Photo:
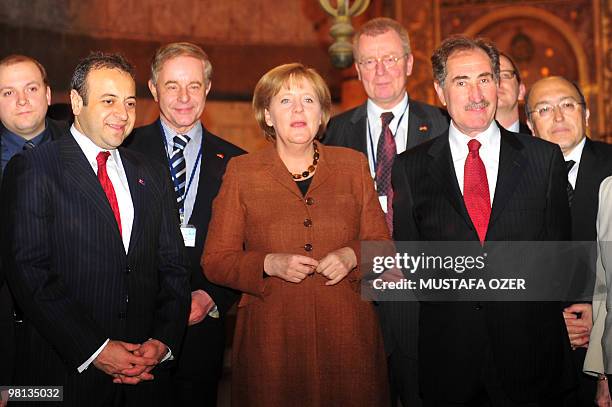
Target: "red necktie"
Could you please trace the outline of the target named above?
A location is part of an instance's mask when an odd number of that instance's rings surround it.
[[[387,197],[387,209],[385,217],[390,233],[393,234],[393,212],[392,208],[393,194],[391,183],[391,175],[394,158],[397,153],[395,139],[389,125],[394,117],[393,112],[384,112],[381,114],[382,128],[377,147],[377,153],[376,174],[375,176],[378,195]]]
[[[120,234],[122,233],[120,213],[117,199],[114,188],[108,175],[106,166],[108,157],[110,156],[110,152],[106,151],[102,151],[97,155],[98,173],[98,178],[104,191],[106,195],[118,225]]]
[[[483,243],[485,239],[489,221],[491,210],[489,190],[486,172],[483,162],[479,155],[479,149],[481,145],[477,140],[473,139],[468,142],[469,152],[465,162],[464,171],[464,200],[467,210],[477,232],[480,242]]]

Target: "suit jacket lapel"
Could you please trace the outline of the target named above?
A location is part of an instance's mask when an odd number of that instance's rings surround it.
[[[96,209],[102,218],[104,222],[114,226],[116,222],[115,218],[107,198],[96,175],[81,149],[72,136],[69,135],[60,139],[60,154],[61,160],[64,166],[65,179],[71,184],[75,191],[80,192],[84,197],[90,201],[92,207]],[[121,239],[118,228],[114,227],[117,237]]]
[[[472,224],[470,217],[465,206],[462,194],[458,184],[456,173],[454,167],[450,150],[448,131],[446,133],[435,139],[428,152],[432,159],[429,166],[429,171],[433,180],[442,188],[446,197],[455,209],[464,219],[468,225]]]
[[[367,117],[367,102],[358,107],[354,112],[350,119],[350,126],[344,133],[348,135],[347,139],[348,143],[347,146],[360,151],[367,156],[368,153],[367,146],[369,139]]]
[[[203,205],[210,205],[213,198],[211,194],[218,189],[212,186],[220,184],[225,170],[224,161],[224,155],[218,156],[219,152],[215,149],[208,136],[208,132],[203,126],[202,141],[202,156],[200,164],[198,187],[197,193],[191,217],[203,210]]]
[[[120,148],[121,159],[127,178],[134,211],[134,216],[128,253],[130,252],[137,242],[144,227],[143,223],[145,218],[146,206],[146,198],[145,194],[146,182],[146,178],[140,170],[136,162],[131,159],[124,148]]]
[[[514,133],[507,131],[499,125],[501,135],[499,164],[495,192],[491,215],[489,223],[489,229],[503,210],[509,200],[517,185],[521,179],[524,168],[525,157],[521,153],[523,146]]]
[[[432,125],[428,117],[419,104],[413,102],[409,104],[408,128],[407,137],[407,150],[419,144],[424,140],[428,139],[431,131]]]
[[[297,185],[293,180],[286,167],[279,156],[273,144],[264,150],[264,164],[270,176],[274,181],[279,183],[293,194],[302,199],[303,197]],[[317,173],[319,170],[317,167]]]

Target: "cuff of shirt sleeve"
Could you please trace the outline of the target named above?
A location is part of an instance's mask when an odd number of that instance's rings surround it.
[[[110,339],[107,339],[97,351],[88,359],[81,365],[77,368],[78,372],[81,373],[87,369],[92,362],[93,362],[106,346],[109,343]]]

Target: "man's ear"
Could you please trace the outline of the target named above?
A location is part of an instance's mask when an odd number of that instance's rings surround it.
[[[72,112],[75,117],[79,115],[82,109],[84,104],[83,100],[81,96],[76,90],[72,89],[70,93],[70,97]]]
[[[211,89],[212,81],[209,80],[206,88],[206,96],[207,96]]]
[[[446,102],[443,89],[437,81],[434,81],[434,87],[438,97],[442,105],[446,106]]]
[[[153,97],[155,102],[159,102],[158,99],[157,90],[151,79],[148,82],[148,87]]]
[[[524,84],[522,82],[520,85],[519,83],[519,88],[518,99],[519,101],[523,101],[525,96],[526,90],[526,88]]]

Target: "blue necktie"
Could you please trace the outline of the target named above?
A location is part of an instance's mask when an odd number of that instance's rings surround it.
[[[172,154],[170,157],[170,164],[173,169],[175,180],[175,189],[179,210],[183,209],[184,204],[186,181],[186,164],[184,154],[184,150],[190,139],[187,135],[178,135],[173,138],[174,144]]]

